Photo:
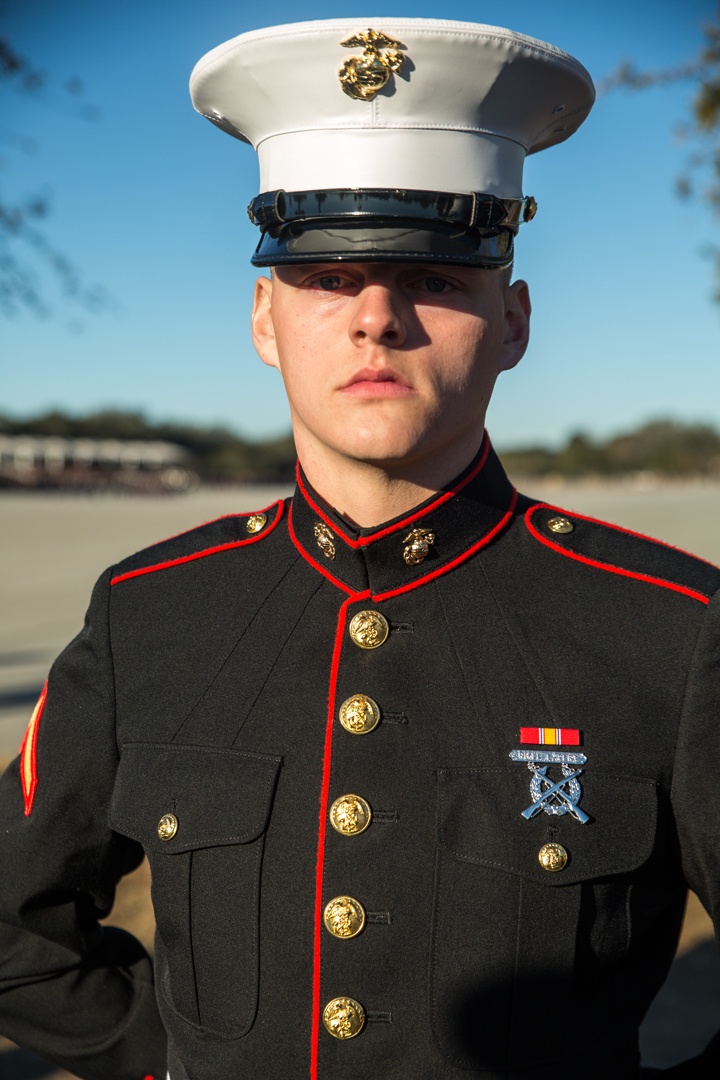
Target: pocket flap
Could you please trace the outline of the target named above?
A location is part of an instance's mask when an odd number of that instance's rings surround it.
[[[551,815],[541,810],[527,821],[520,814],[533,803],[528,769],[519,764],[510,767],[465,769],[461,768],[439,769],[439,832],[441,845],[453,857],[506,871],[546,885],[559,886],[634,871],[648,859],[654,847],[657,809],[656,781],[638,777],[618,776],[587,770],[579,779],[583,795],[578,803],[591,818],[583,825],[569,813]],[[549,872],[539,864],[539,850],[550,840],[562,845],[569,855],[567,864],[560,872]]]
[[[275,788],[282,758],[232,749],[166,744],[130,744],[123,748],[111,804],[110,824],[113,829],[140,842],[147,851],[171,854],[193,849],[251,842],[260,836],[267,826]],[[161,830],[168,838],[163,840],[158,830],[161,820],[171,814],[170,826]]]

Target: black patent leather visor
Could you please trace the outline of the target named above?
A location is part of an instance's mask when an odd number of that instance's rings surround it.
[[[257,266],[326,261],[367,261],[377,259],[403,261],[425,261],[499,269],[512,264],[513,238],[521,220],[529,220],[534,214],[534,200],[501,200],[491,195],[379,189],[334,189],[319,191],[286,192],[281,190],[257,195],[248,208],[250,219],[261,227],[262,236],[251,262]]]
[[[485,236],[477,229],[453,227],[443,223],[427,224],[420,228],[416,221],[386,223],[383,219],[366,220],[357,223],[316,219],[311,221],[291,223],[276,230],[264,231],[251,261],[256,267],[313,262],[369,261],[380,260],[435,262],[450,265],[464,265],[490,269],[498,269],[511,265],[513,258],[513,233],[507,228]]]

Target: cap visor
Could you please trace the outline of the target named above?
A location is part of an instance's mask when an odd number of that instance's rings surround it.
[[[485,234],[474,228],[461,228],[440,222],[418,228],[416,220],[404,226],[395,220],[392,224],[364,221],[355,225],[345,220],[341,222],[315,221],[293,222],[279,229],[264,232],[252,260],[254,266],[270,266],[290,263],[387,260],[432,262],[488,268],[501,268],[511,264],[513,256],[513,234],[508,228]]]

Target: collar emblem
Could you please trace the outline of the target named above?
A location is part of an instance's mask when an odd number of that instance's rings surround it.
[[[314,527],[314,534],[318,546],[327,559],[334,560],[336,556],[336,551],[333,534],[327,526],[320,522],[315,522]]]
[[[392,73],[398,72],[406,56],[401,50],[401,43],[390,38],[382,32],[369,29],[354,35],[342,42],[342,46],[348,48],[364,48],[362,56],[349,57],[342,66],[338,74],[343,91],[351,97],[358,100],[371,101],[388,82]]]
[[[414,528],[404,539],[403,557],[406,564],[411,566],[421,564],[429,553],[429,547],[435,543],[435,534],[428,530],[420,528]]]

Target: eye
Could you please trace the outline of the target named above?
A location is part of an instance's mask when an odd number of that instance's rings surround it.
[[[312,282],[313,287],[325,291],[334,291],[343,287],[344,283],[343,279],[338,275],[323,275]]]
[[[450,291],[453,287],[449,281],[442,277],[434,276],[428,276],[421,279],[419,283],[422,288],[426,291],[438,295]]]

